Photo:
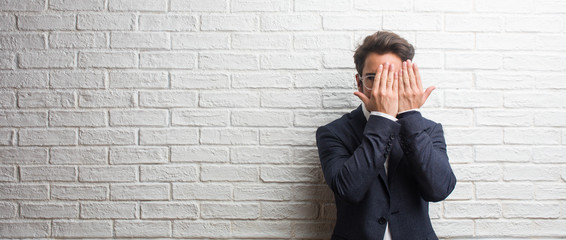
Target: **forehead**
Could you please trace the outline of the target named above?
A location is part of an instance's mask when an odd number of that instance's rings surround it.
[[[392,53],[379,54],[371,52],[367,57],[366,57],[364,65],[363,73],[376,72],[380,64],[384,64],[387,62],[394,64],[396,69],[401,65],[402,61],[398,56]]]

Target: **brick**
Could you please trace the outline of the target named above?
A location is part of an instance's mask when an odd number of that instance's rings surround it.
[[[190,11],[201,12],[199,11],[206,12],[226,12],[227,6],[226,1],[220,0],[201,1],[197,0],[171,0],[171,11]]]
[[[495,110],[491,110],[477,109],[476,112],[476,122],[477,126],[515,126],[513,127],[522,126],[533,126],[533,111],[509,110],[501,109]]]
[[[327,222],[308,222],[304,224],[294,225],[293,230],[296,236],[304,238],[309,238],[326,239],[331,237],[335,224]]]
[[[191,69],[195,68],[196,55],[192,53],[178,52],[141,52],[140,55],[140,68],[161,69]]]
[[[204,238],[210,237],[208,238],[230,237],[230,222],[226,222],[212,221],[208,222],[191,220],[191,221],[181,221],[173,221],[173,237],[180,237],[185,238],[189,237]]]
[[[416,33],[416,46],[414,47],[420,48],[433,49],[437,48],[446,49],[473,49],[475,46],[475,37],[473,33],[436,33],[438,32],[430,33],[425,32],[421,33]]]
[[[295,49],[307,50],[314,49],[337,49],[348,50],[353,47],[351,36],[352,35],[340,33],[320,33],[316,34],[310,33],[304,33],[306,34],[298,33],[300,34],[295,34],[294,38],[293,45]]]
[[[504,56],[503,61],[503,68],[507,70],[520,71],[532,70],[537,71],[554,71],[563,68],[564,64],[564,59],[557,55],[545,55],[519,54],[511,53]],[[545,61],[545,63],[539,62],[541,61]]]
[[[235,88],[288,88],[292,86],[292,80],[290,75],[286,73],[262,72],[255,72],[253,73],[236,73],[232,75],[232,87]]]
[[[171,162],[210,162],[215,163],[228,162],[229,159],[228,154],[228,149],[225,147],[196,146],[185,146],[181,147],[171,146]]]
[[[241,237],[264,238],[283,238],[291,235],[292,228],[290,222],[284,221],[253,221],[249,220],[245,221],[232,221],[232,237]]]
[[[104,90],[94,90],[88,91],[89,90],[79,92],[78,97],[79,106],[83,108],[96,108],[107,107],[111,108],[126,107],[132,107],[136,105],[137,99],[137,94],[133,91],[111,90],[112,91]]]
[[[566,78],[566,75],[560,74],[541,74],[534,77],[535,79],[535,85],[537,89],[566,89],[566,83],[563,81],[556,81],[556,79],[562,79]]]
[[[517,2],[509,0],[500,0],[496,1],[482,0],[478,0],[475,4],[475,9],[479,12],[495,12],[518,13],[527,13],[533,10],[535,6],[534,1],[525,1],[518,4],[512,4]]]
[[[113,126],[166,126],[168,122],[168,111],[164,109],[156,109],[152,110],[110,110],[110,125]]]
[[[50,155],[50,164],[77,164],[81,165],[98,164],[107,164],[107,151],[105,148],[87,147],[57,147],[51,148]]]
[[[3,183],[0,189],[0,199],[21,200],[45,200],[49,199],[49,192],[48,185],[42,184],[38,184],[8,183]]]
[[[20,175],[21,181],[75,181],[77,177],[77,171],[75,167],[69,166],[21,166],[20,169]]]
[[[0,33],[0,49],[11,50],[16,50],[39,49],[45,49],[46,47],[45,41],[47,35],[40,33]]]
[[[76,17],[75,15],[61,14],[55,15],[19,15],[17,18],[17,25],[20,30],[75,30]]]
[[[301,31],[320,30],[322,27],[322,20],[320,16],[315,15],[311,14],[307,15],[303,14],[294,14],[290,15],[276,14],[271,14],[267,15],[263,15],[260,22],[262,31]]]
[[[537,3],[535,6],[535,10],[533,10],[537,13],[558,13],[565,12],[565,8],[563,7],[566,7],[565,2],[558,0],[545,0],[541,1],[537,1]]]
[[[201,131],[201,137],[200,142],[206,144],[236,144],[241,145],[258,144],[258,129],[248,129],[240,128],[236,129],[216,128],[202,128]]]
[[[137,64],[138,58],[136,53],[130,52],[115,52],[79,52],[78,59],[78,66],[81,68],[133,68],[137,67],[138,63]]]
[[[287,108],[316,108],[321,106],[321,102],[320,95],[312,93],[308,91],[300,91],[288,91],[284,92],[278,91],[268,91],[262,92],[261,97],[261,107]]]
[[[224,89],[229,87],[229,75],[221,73],[209,73],[211,74],[203,73],[197,73],[186,71],[176,71],[171,73],[171,88],[176,89]]]
[[[94,184],[82,185],[62,185],[58,184],[56,185],[52,185],[51,190],[51,199],[72,200],[106,200],[108,195],[108,185],[98,185]]]
[[[16,108],[16,96],[14,92],[12,91],[0,91],[0,108],[5,108],[3,109],[12,108],[12,109]],[[1,115],[4,117],[6,117],[6,111],[3,111]]]
[[[503,104],[503,96],[501,92],[493,91],[485,91],[463,90],[445,90],[444,93],[445,106],[450,107],[462,107],[466,108],[473,107],[477,108],[486,107],[501,107]]]
[[[461,1],[456,3],[456,2],[448,0],[426,0],[424,1],[420,1],[415,3],[415,11],[432,12],[469,12],[473,10],[473,1],[471,0]]]
[[[104,128],[97,128],[95,129],[79,129],[79,144],[84,145],[134,145],[137,141],[136,137],[138,129],[126,129]]]
[[[394,31],[437,31],[441,30],[442,22],[441,24],[442,19],[440,15],[434,14],[425,14],[403,13],[397,13],[395,14],[384,14],[382,28]]]
[[[126,13],[122,14],[121,13],[103,14],[94,13],[92,14],[79,14],[77,20],[77,29],[82,30],[134,30],[137,21],[135,15]]]
[[[201,217],[204,219],[257,219],[259,215],[259,204],[255,203],[201,203]]]
[[[134,202],[131,203],[127,202],[95,202],[91,203],[81,203],[80,217],[84,219],[130,219],[139,218],[137,204]]]
[[[260,97],[257,92],[239,91],[215,91],[213,92],[200,92],[199,106],[204,107],[251,107],[255,107],[259,106],[260,102]]]
[[[560,180],[561,176],[559,171],[560,169],[552,166],[546,165],[528,165],[523,164],[519,165],[505,165],[503,175],[504,173],[504,180],[509,181],[553,181]]]
[[[17,182],[18,180],[17,174],[17,170],[15,166],[0,166],[0,181],[3,182]],[[2,204],[0,201],[0,209],[2,209]],[[0,213],[0,218],[2,218],[2,216]]]
[[[294,10],[297,11],[325,11],[323,12],[330,11],[345,11],[351,9],[351,4],[349,0],[333,0],[329,1],[319,0],[313,0],[311,1],[303,1],[295,2]]]
[[[343,71],[325,71],[321,72],[315,71],[317,72],[303,72],[294,74],[294,86],[297,88],[313,88],[330,89],[334,88],[341,89],[351,89],[355,82],[355,78],[351,72]]]
[[[103,72],[95,71],[57,71],[55,72],[51,72],[49,76],[49,82],[50,88],[61,89],[100,89],[104,88],[105,76]]]
[[[564,21],[562,17],[558,16],[505,16],[505,30],[508,32],[559,32],[563,29],[564,25]]]
[[[12,145],[13,143],[12,139],[15,137],[15,132],[11,130],[0,130],[0,145]]]
[[[435,50],[425,49],[421,50],[417,49],[415,55],[413,58],[413,62],[418,64],[419,70],[423,69],[421,73],[423,80],[426,77],[427,81],[423,83],[430,83],[430,81],[436,79],[431,79],[428,75],[431,71],[425,69],[441,69],[444,65],[444,54],[439,50]],[[458,76],[469,75],[469,73],[455,72],[450,73]],[[437,74],[450,74],[445,72],[434,72]],[[464,81],[463,84],[466,85],[466,81]]]
[[[460,52],[450,52],[446,54],[446,58],[445,60],[446,64],[446,68],[451,69],[499,69],[502,65],[503,58],[500,54],[494,53],[482,53]]]
[[[201,24],[200,29],[204,31],[254,31],[258,29],[259,23],[258,24],[259,19],[255,16],[237,15],[202,15],[201,18]]]
[[[501,207],[498,203],[482,202],[446,202],[444,205],[444,213],[445,217],[450,218],[478,218],[482,219],[491,218],[497,218],[501,217]]]
[[[393,1],[395,2],[384,0],[355,0],[354,3],[355,9],[367,11],[365,10],[376,10],[383,11],[381,10],[400,11],[409,11],[413,9],[411,0],[407,0]]]
[[[140,180],[146,182],[177,182],[198,181],[198,171],[197,167],[189,165],[169,165],[165,166],[140,166]]]
[[[475,190],[473,184],[470,182],[459,182],[456,187],[450,195],[449,194],[448,200],[471,200],[475,195]]]
[[[350,52],[334,52],[332,53],[324,53],[322,59],[324,68],[329,69],[353,69],[356,67],[351,59]]]
[[[230,35],[226,33],[212,33],[200,32],[198,33],[171,33],[171,49],[187,49],[191,50],[196,49],[229,49],[229,39]]]
[[[44,72],[40,72],[30,71],[28,72],[0,72],[0,87],[7,88],[48,88],[48,75]]]
[[[1,15],[0,18],[0,30],[4,31],[11,30],[15,30],[16,28],[16,17],[12,15]]]
[[[50,221],[36,220],[19,220],[7,222],[3,221],[0,229],[0,237],[7,238],[27,238],[25,237],[33,238],[44,237],[46,238],[50,236],[50,227],[51,229]]]
[[[236,12],[278,12],[290,10],[289,9],[291,5],[288,0],[232,0],[231,11]]]
[[[20,53],[18,57],[18,67],[25,69],[32,68],[71,68],[75,66],[75,53],[66,51],[48,51],[46,52],[38,52]]]
[[[536,40],[536,36],[528,34],[523,33],[515,34],[510,33],[500,34],[482,34],[480,33],[476,35],[476,44],[478,49],[487,50],[529,50],[535,48]]]
[[[278,34],[270,33],[266,34],[248,33],[236,33],[232,35],[232,48],[237,49],[251,49],[255,50],[260,49],[268,49],[281,50],[290,49],[291,45],[291,36],[288,34]]]
[[[75,106],[75,97],[73,92],[63,91],[42,92],[28,91],[20,91],[17,96],[18,98],[18,106],[21,108],[45,108],[49,107],[58,108],[69,108]]]
[[[131,166],[79,166],[79,181],[82,182],[133,182],[138,179],[137,174],[137,167]]]
[[[230,121],[230,115],[229,111],[224,110],[210,109],[202,109],[195,110],[191,109],[181,110],[174,109],[172,112],[172,125],[189,126],[227,126]]]
[[[562,95],[558,94],[551,93],[531,92],[515,92],[509,91],[504,93],[504,106],[510,108],[544,108],[561,107],[563,100]]]
[[[506,128],[504,134],[504,142],[507,144],[560,144],[561,137],[561,133],[559,129],[541,128]]]
[[[166,163],[168,160],[168,151],[167,147],[111,147],[109,156],[110,160],[110,164],[132,164],[155,163]]]
[[[318,185],[298,185],[294,188],[293,195],[293,199],[299,201],[317,201],[332,202],[334,198],[334,195],[331,189],[325,184]]]
[[[99,11],[104,9],[104,0],[50,0],[49,3],[49,7],[50,9],[66,11],[70,10],[89,11]]]
[[[488,164],[468,164],[464,165],[456,164],[452,166],[453,170],[458,180],[465,181],[475,181],[479,182],[496,181],[500,180],[502,171],[500,165]]]
[[[167,11],[167,0],[109,0],[108,7],[110,11],[162,11]]]
[[[538,163],[564,163],[566,159],[566,148],[562,147],[554,146],[540,146],[538,147],[534,147],[532,151],[533,153],[533,162]]]
[[[81,127],[85,126],[92,127],[99,127],[106,126],[106,111],[51,111],[49,115],[49,126],[66,127]]]
[[[200,176],[201,174],[201,181],[220,181],[243,182],[250,182],[257,181],[258,177],[258,171],[257,167],[245,166],[219,165],[211,165],[207,166],[202,166]]]
[[[72,129],[55,129],[51,128],[49,129],[23,129],[19,130],[18,137],[18,145],[23,146],[45,146],[68,145],[75,145],[77,141],[76,131]]]
[[[476,32],[498,32],[504,29],[503,28],[504,18],[499,16],[485,15],[469,15],[453,14],[449,14],[445,16],[445,29],[448,31],[469,32],[467,31]]]
[[[562,237],[566,236],[562,230],[566,225],[566,221],[560,220],[546,220],[540,219],[538,220],[518,220],[504,221],[495,220],[489,221],[485,220],[481,221],[476,221],[476,236],[505,237],[530,237],[536,230],[536,233],[542,236],[549,236]]]
[[[485,161],[486,162],[526,162],[530,160],[532,155],[530,148],[526,147],[512,146],[475,146],[475,161],[481,162]]]
[[[264,182],[299,182],[303,183],[314,182],[319,182],[322,178],[322,174],[321,170],[319,166],[262,166],[260,170],[261,172],[260,179]]]
[[[252,110],[245,110],[241,111],[232,111],[231,120],[231,126],[262,127],[262,126],[269,127],[275,127],[279,126],[283,127],[290,126],[292,122],[292,112],[282,111],[268,111],[260,110],[262,111]]]
[[[47,218],[45,219],[54,218],[78,218],[79,214],[79,207],[78,203],[25,203],[20,205],[20,215],[25,218]]]
[[[125,88],[130,89],[161,89],[168,88],[169,77],[167,72],[161,71],[113,71],[109,73],[109,88],[121,89]]]
[[[479,72],[475,74],[476,81],[475,82],[477,88],[488,89],[528,89],[533,87],[535,83],[535,76],[528,74],[520,74],[509,72],[504,73],[484,72]]]
[[[560,214],[560,205],[556,203],[548,203],[526,202],[512,202],[508,203],[502,203],[502,209],[504,218],[519,218],[523,219],[528,218],[558,218]]]
[[[566,126],[565,122],[560,120],[566,119],[566,112],[562,111],[540,111],[535,114],[535,125],[538,126],[547,126],[562,127]]]
[[[557,183],[541,183],[536,185],[535,194],[537,200],[562,200],[566,199],[566,188],[563,184]]]
[[[199,68],[207,70],[253,70],[258,69],[259,65],[258,57],[254,54],[238,54],[216,53],[203,53],[199,55]]]
[[[151,31],[195,31],[197,28],[197,20],[195,16],[183,15],[140,15],[139,20],[140,27],[139,25],[140,30]],[[168,47],[170,44],[167,44]]]
[[[180,200],[232,200],[232,184],[206,183],[173,183],[173,199]]]
[[[291,200],[292,196],[292,190],[290,186],[278,185],[264,184],[262,185],[254,185],[238,186],[234,188],[234,196],[235,200],[251,200],[280,201]]]
[[[445,220],[440,221],[433,221],[432,224],[433,227],[437,233],[437,236],[441,238],[460,237],[472,237],[474,233],[474,221],[470,220],[451,220],[449,221]]]
[[[362,15],[353,16],[335,15],[327,15],[323,16],[323,20],[322,24],[324,30],[340,30],[342,31],[351,29],[364,30],[372,30],[379,29],[383,26],[382,16],[374,13],[366,13]]]
[[[141,183],[130,184],[120,183],[113,183],[110,187],[110,196],[111,200],[169,200],[169,184],[165,183],[139,184]]]
[[[230,159],[232,163],[243,164],[267,163],[272,164],[285,164],[291,162],[291,153],[289,148],[283,147],[265,147],[263,146],[259,147],[253,146],[251,147],[235,147],[231,149],[230,154]]]
[[[14,69],[16,65],[16,56],[14,53],[0,52],[0,69],[11,70],[9,69]]]
[[[110,36],[110,47],[114,49],[167,49],[171,46],[169,34],[164,33],[138,32],[112,32]]]
[[[46,2],[46,0],[23,0],[19,1],[2,1],[2,3],[0,6],[0,10],[3,11],[40,11],[45,10]]]
[[[451,143],[456,145],[461,144],[465,145],[472,144],[476,145],[497,144],[501,144],[503,141],[503,133],[502,129],[498,128],[444,128],[445,133],[446,143],[450,145]]]
[[[188,203],[166,202],[145,202],[141,204],[141,218],[144,219],[194,219],[198,218],[199,214],[199,209],[197,204],[193,203]]]
[[[145,128],[140,130],[140,135],[139,139],[140,145],[173,145],[184,144],[182,145],[191,144],[198,144],[198,129],[194,128],[168,128],[164,129],[160,128],[149,129]]]
[[[47,148],[35,148],[37,147],[30,148],[26,148],[19,147],[15,148],[0,148],[0,161],[4,164],[31,165],[40,164],[48,164],[48,155]]]
[[[451,163],[469,163],[474,161],[473,148],[469,146],[452,146],[447,149],[447,154],[449,158]]]
[[[421,113],[427,118],[434,121],[442,123],[443,126],[460,126],[464,127],[467,126],[472,126],[473,118],[473,112],[468,109],[442,109],[438,110],[432,109],[420,109]],[[479,114],[475,119],[479,119]]]
[[[358,107],[361,103],[360,99],[356,96],[351,93],[354,91],[343,92],[345,91],[322,91],[322,104],[324,108],[348,108],[352,109]]]
[[[263,202],[261,205],[261,218],[264,219],[315,219],[318,215],[319,209],[317,204],[306,202],[293,203],[291,202]]]
[[[530,183],[513,183],[501,182],[499,183],[476,183],[476,195],[477,199],[487,199],[508,200],[534,199],[535,187]],[[521,189],[521,191],[517,191],[517,189]]]
[[[0,202],[0,218],[4,219],[11,218],[15,218],[17,214],[18,209],[18,205],[16,203],[4,202]],[[0,234],[0,236],[5,236],[2,234]]]
[[[112,221],[98,220],[54,220],[52,226],[52,237],[67,238],[99,237],[103,238],[112,237]]]
[[[154,107],[195,107],[197,104],[197,93],[192,91],[170,91],[172,90],[162,91],[153,90],[151,91],[139,91],[140,106],[149,108]]]
[[[315,130],[311,129],[262,129],[260,133],[260,141],[262,145],[301,145],[305,146],[315,145]]]

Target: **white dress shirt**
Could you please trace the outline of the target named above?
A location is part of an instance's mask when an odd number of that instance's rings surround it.
[[[363,113],[367,121],[368,120],[369,120],[370,115],[375,115],[383,117],[389,119],[393,121],[399,120],[395,117],[385,113],[375,111],[369,112],[366,108],[365,104],[362,101],[362,107]],[[388,223],[387,222],[384,238],[384,240],[390,240],[392,239],[390,231],[388,227]],[[385,161],[384,166],[386,174],[387,174],[388,169],[389,155],[388,155]],[[410,110],[399,112],[399,114],[410,111],[419,111],[419,109],[410,109]]]

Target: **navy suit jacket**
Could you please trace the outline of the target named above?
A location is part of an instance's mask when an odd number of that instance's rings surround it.
[[[337,210],[337,217],[332,239],[349,239],[353,240],[370,239],[383,239],[387,222],[393,240],[411,239],[438,239],[432,227],[429,215],[428,203],[444,200],[453,190],[456,184],[456,178],[449,164],[442,125],[422,117],[420,112],[412,111],[398,115],[396,122],[373,114],[366,120],[360,105],[357,109],[328,124],[317,129],[316,136],[318,150],[325,181],[333,191]],[[384,171],[384,163],[389,153],[388,174]]]

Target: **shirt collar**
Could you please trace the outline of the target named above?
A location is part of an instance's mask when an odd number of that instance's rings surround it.
[[[362,103],[362,107],[363,113],[366,119],[366,121],[369,120],[370,114],[370,113],[366,108],[365,104],[362,102],[361,105]]]

